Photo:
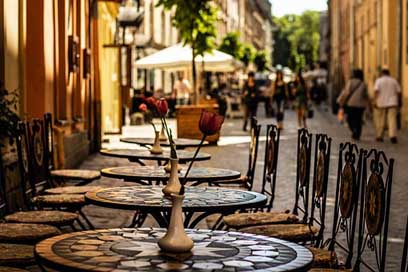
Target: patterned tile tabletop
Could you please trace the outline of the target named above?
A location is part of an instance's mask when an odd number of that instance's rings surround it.
[[[36,247],[36,255],[41,263],[54,269],[66,271],[115,271],[119,272],[134,271],[306,271],[313,261],[313,254],[306,248],[296,244],[273,238],[235,232],[186,229],[187,234],[194,240],[195,245],[191,253],[181,254],[173,254],[160,251],[157,242],[165,233],[165,229],[139,228],[140,229],[129,228],[125,229],[109,229],[78,232],[61,235],[40,242]]]

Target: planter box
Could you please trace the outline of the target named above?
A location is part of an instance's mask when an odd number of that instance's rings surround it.
[[[208,111],[214,112],[218,112],[218,104],[205,104],[203,105],[198,105],[178,106],[176,107],[177,119],[177,137],[179,138],[202,139],[202,134],[199,128],[199,122],[202,110],[204,109]],[[219,132],[218,134],[206,138],[211,143],[216,143],[220,136]]]

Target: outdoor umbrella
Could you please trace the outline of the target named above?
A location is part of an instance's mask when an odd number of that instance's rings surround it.
[[[153,69],[172,70],[176,71],[191,67],[192,57],[192,50],[188,45],[176,44],[176,45],[169,47],[145,57],[136,61],[136,67],[142,69]],[[204,57],[200,56],[195,57],[198,70],[202,68],[202,62],[204,61],[204,71],[231,72],[242,66],[240,62],[236,60],[230,55],[217,50],[212,50],[212,52],[204,54]]]

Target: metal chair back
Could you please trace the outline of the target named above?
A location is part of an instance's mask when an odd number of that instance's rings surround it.
[[[279,152],[280,130],[277,126],[273,125],[268,125],[266,133],[265,156],[264,160],[263,181],[261,193],[268,197],[268,201],[266,205],[266,211],[271,211],[273,204],[275,196],[276,178],[277,174],[278,156]]]
[[[364,155],[363,166],[363,173],[360,192],[360,210],[358,247],[357,258],[354,269],[356,271],[360,271],[361,266],[366,267],[364,270],[385,272],[387,250],[388,232],[390,212],[391,194],[393,177],[394,159],[388,159],[384,152],[373,149]],[[371,252],[375,261],[370,263],[366,258]]]
[[[3,166],[2,157],[0,153],[0,171],[2,171],[0,174],[0,217],[1,217],[5,216],[8,212],[8,209],[6,196],[5,192],[6,192],[5,180],[5,176],[3,170]]]
[[[248,170],[246,176],[247,178],[245,186],[250,190],[252,190],[253,186],[253,180],[254,182],[256,164],[258,151],[259,143],[259,138],[261,129],[261,125],[258,125],[256,120],[254,117],[251,121],[250,142],[249,151]]]
[[[311,160],[312,134],[309,133],[308,130],[303,128],[298,131],[297,158],[296,190],[295,202],[293,210],[293,214],[299,215],[299,211],[303,213],[303,217],[301,221],[304,223],[308,223],[309,195],[310,172]],[[299,204],[300,199],[301,199],[301,203]]]
[[[351,268],[354,251],[354,244],[358,210],[359,194],[362,172],[362,162],[365,151],[359,148],[354,144],[348,142],[346,143],[341,143],[339,149],[339,156],[337,178],[335,196],[335,203],[333,219],[333,225],[331,237],[322,246],[328,246],[328,250],[335,251],[335,248],[339,248],[346,253],[346,259],[344,265],[347,268]],[[341,235],[343,239],[337,239]]]
[[[29,123],[28,130],[30,153],[31,154],[29,162],[30,162],[30,179],[31,185],[35,190],[36,193],[43,191],[44,188],[48,186],[49,176],[48,161],[45,150],[46,146],[45,136],[44,129],[44,121],[39,119],[34,119]]]
[[[311,215],[309,220],[309,224],[312,225],[317,224],[319,227],[319,232],[314,241],[315,246],[319,247],[324,239],[325,223],[326,208],[327,196],[327,191],[329,175],[330,160],[331,150],[331,145],[332,139],[324,134],[316,134],[315,149],[314,170],[312,191],[311,210]]]
[[[33,198],[36,194],[36,187],[32,184],[31,180],[30,161],[34,159],[31,155],[30,150],[30,146],[28,138],[27,126],[26,122],[19,122],[18,127],[18,131],[16,139],[17,146],[18,160],[18,164],[20,176],[21,182],[20,180],[20,185],[23,198],[25,206],[29,209],[30,205],[32,196]]]
[[[52,114],[50,113],[45,113],[44,116],[44,122],[45,142],[46,146],[45,151],[49,169],[52,170],[55,168],[54,161],[54,152],[53,145],[54,141],[53,136],[53,123]]]
[[[407,260],[408,250],[408,216],[407,218],[405,234],[405,238],[403,251],[401,265],[401,272],[408,272],[408,264]]]

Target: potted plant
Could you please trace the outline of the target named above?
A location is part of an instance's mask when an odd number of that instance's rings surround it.
[[[5,148],[8,144],[11,145],[13,141],[17,134],[17,125],[20,120],[19,116],[17,115],[18,95],[17,90],[11,91],[6,90],[0,82],[0,147]]]

